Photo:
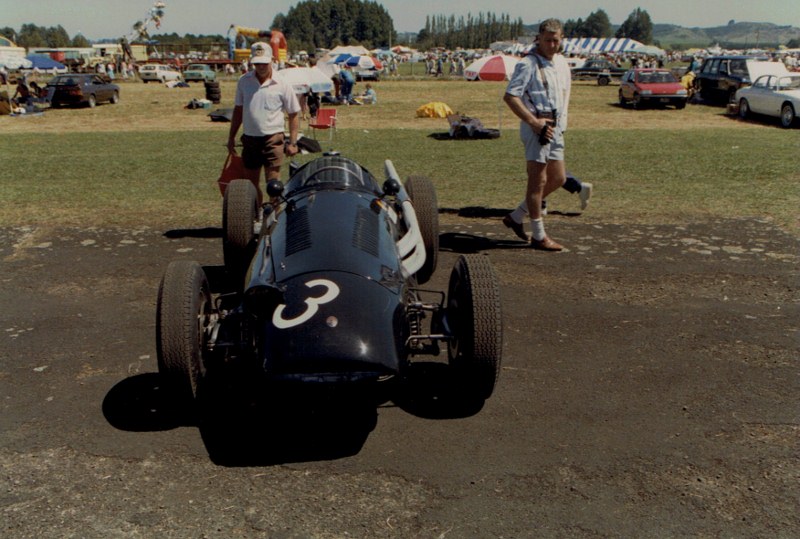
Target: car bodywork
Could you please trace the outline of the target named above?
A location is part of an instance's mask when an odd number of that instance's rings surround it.
[[[477,255],[461,256],[452,270],[448,295],[418,288],[436,271],[438,245],[438,218],[433,184],[426,177],[410,177],[403,187],[390,161],[386,162],[387,180],[380,186],[370,172],[353,161],[337,155],[325,155],[295,170],[285,187],[278,181],[269,182],[268,192],[276,206],[265,205],[263,217],[259,218],[254,186],[247,180],[233,180],[225,191],[223,206],[223,252],[226,270],[237,293],[213,300],[202,268],[195,262],[177,261],[170,264],[160,285],[157,321],[159,370],[175,394],[192,401],[210,372],[222,365],[238,364],[265,383],[349,385],[406,376],[413,355],[439,353],[441,343],[447,346],[449,363],[462,378],[465,394],[478,401],[490,397],[498,377],[502,343],[502,329],[497,281],[487,257]]]
[[[712,56],[705,59],[696,73],[694,81],[695,89],[704,100],[714,102],[732,102],[738,89],[749,85],[761,75],[770,74],[787,74],[786,66],[781,62],[772,62],[768,57],[739,55],[737,56]]]
[[[46,88],[51,106],[56,107],[68,105],[83,105],[94,107],[97,103],[108,102],[114,104],[119,101],[119,86],[113,83],[107,78],[98,74],[67,74],[56,76],[47,83]]]
[[[778,118],[783,127],[788,128],[797,123],[800,112],[800,74],[792,73],[784,75],[764,75],[755,80],[753,85],[739,89],[736,94],[735,100],[739,107],[739,113],[742,118],[746,118],[752,113]]]
[[[216,80],[216,73],[212,67],[206,64],[190,64],[183,73],[183,78],[186,82],[197,81],[201,81],[206,82]]]
[[[620,104],[624,106],[630,103],[635,108],[640,108],[646,105],[670,105],[680,109],[686,108],[688,93],[686,89],[668,69],[631,69],[622,77],[618,93]]]
[[[181,73],[166,65],[160,64],[145,64],[139,68],[139,75],[142,81],[146,83],[154,81],[163,83],[171,81],[178,81],[182,80],[182,75]]]
[[[608,60],[600,58],[588,59],[582,66],[571,69],[572,80],[596,80],[599,85],[603,86],[608,85],[612,79],[619,79],[627,70],[617,66]]]

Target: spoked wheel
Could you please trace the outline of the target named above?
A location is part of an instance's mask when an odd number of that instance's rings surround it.
[[[242,280],[255,252],[256,243],[254,224],[258,217],[258,205],[256,187],[248,180],[234,180],[229,183],[224,193],[222,222],[223,230],[223,248],[224,262],[226,269],[235,281],[238,288],[243,286]]]
[[[174,261],[169,264],[160,284],[158,296],[156,328],[157,338],[157,355],[159,371],[166,389],[179,404],[190,405],[196,399],[199,387],[205,375],[206,369],[204,354],[210,330],[216,318],[212,301],[208,280],[201,266],[194,261]]]
[[[424,265],[416,274],[417,282],[422,285],[427,282],[436,270],[438,259],[439,237],[438,203],[434,185],[428,177],[422,176],[410,176],[407,180],[405,186],[407,192],[412,201],[425,248],[426,259]]]
[[[447,322],[452,338],[448,346],[449,363],[457,374],[467,397],[484,400],[491,396],[499,376],[502,352],[502,325],[499,290],[496,275],[488,258],[481,255],[462,255],[455,264],[450,277],[447,304]]]

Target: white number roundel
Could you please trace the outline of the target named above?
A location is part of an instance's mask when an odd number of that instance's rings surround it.
[[[319,286],[324,286],[327,290],[322,296],[314,297],[309,297],[305,300],[306,310],[298,316],[293,318],[287,319],[282,317],[286,304],[280,304],[275,310],[272,318],[272,322],[275,327],[279,329],[286,329],[300,325],[311,319],[319,311],[319,305],[331,302],[340,294],[340,289],[337,284],[326,279],[316,279],[304,283],[309,288],[313,288]]]

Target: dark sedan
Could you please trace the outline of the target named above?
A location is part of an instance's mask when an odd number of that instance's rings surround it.
[[[119,100],[119,86],[110,82],[108,78],[98,74],[66,74],[54,77],[46,86],[51,106],[56,107],[64,105],[86,105],[92,108],[98,103],[105,102],[116,104]]]

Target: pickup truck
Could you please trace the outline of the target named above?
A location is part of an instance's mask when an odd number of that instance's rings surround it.
[[[607,60],[603,59],[589,59],[581,67],[571,68],[572,80],[597,80],[598,85],[603,86],[608,85],[611,79],[620,79],[627,71],[627,69],[619,67]]]

